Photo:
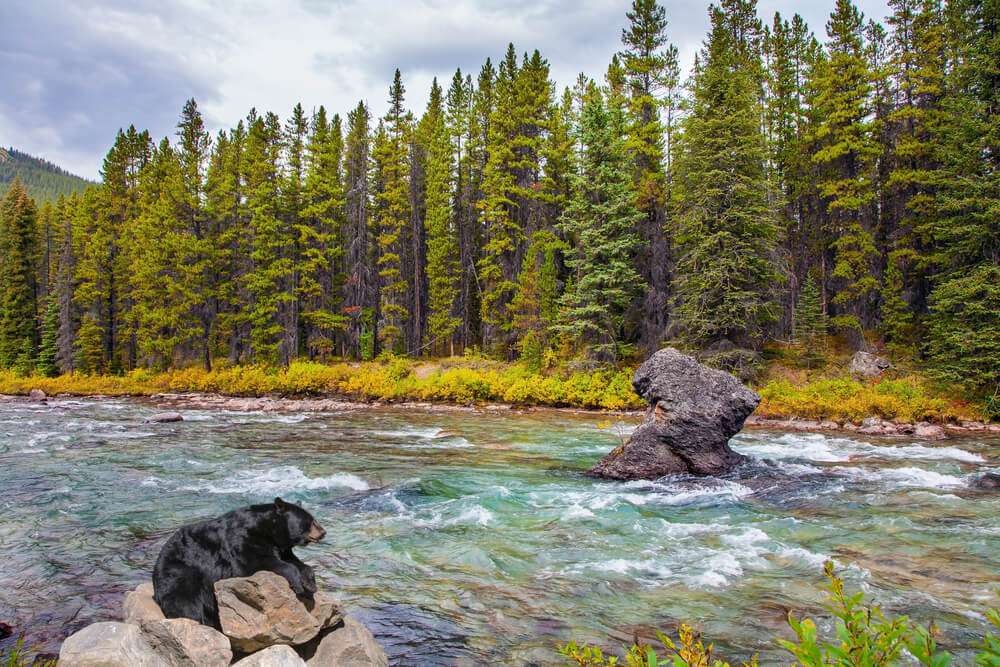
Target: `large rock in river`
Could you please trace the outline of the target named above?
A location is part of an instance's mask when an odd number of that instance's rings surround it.
[[[729,439],[742,429],[744,422],[760,402],[760,397],[729,373],[709,368],[672,348],[667,348],[657,352],[638,368],[633,378],[633,389],[650,404],[645,419],[625,443],[601,459],[588,473],[593,476],[622,480],[653,479],[672,474],[720,475],[727,472],[746,459],[728,446]]]

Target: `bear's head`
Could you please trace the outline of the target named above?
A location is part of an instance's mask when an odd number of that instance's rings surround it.
[[[275,524],[279,544],[284,543],[290,546],[302,546],[310,542],[320,542],[327,533],[309,513],[298,505],[287,502],[276,496],[274,503],[277,519]]]

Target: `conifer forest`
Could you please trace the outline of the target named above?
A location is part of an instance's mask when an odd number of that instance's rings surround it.
[[[134,126],[119,131],[103,162],[101,184],[41,204],[15,179],[3,199],[0,222],[0,366],[24,373],[121,373],[132,369],[245,364],[285,365],[296,359],[368,359],[387,351],[421,358],[476,353],[508,360],[545,354],[613,364],[635,360],[667,343],[716,354],[721,365],[743,364],[767,342],[840,336],[858,350],[877,342],[974,391],[992,394],[1000,381],[1000,0],[892,0],[885,23],[869,20],[848,0],[837,0],[824,26],[808,26],[799,16],[759,18],[755,0],[723,0],[709,8],[711,29],[693,63],[679,63],[665,9],[653,0],[632,0],[619,50],[596,79],[581,74],[573,85],[557,91],[544,54],[511,46],[498,59],[434,83],[425,109],[408,107],[404,62],[386,87],[388,113],[375,118],[364,102],[346,110],[292,108],[283,119],[271,110],[252,109],[230,129],[210,134],[194,99],[182,106],[175,135],[158,140]]]

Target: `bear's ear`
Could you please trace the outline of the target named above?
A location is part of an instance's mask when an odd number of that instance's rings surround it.
[[[276,497],[274,502],[276,509],[280,512],[287,510],[291,505],[286,502],[279,497]]]

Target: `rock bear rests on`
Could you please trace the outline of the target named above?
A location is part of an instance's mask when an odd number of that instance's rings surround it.
[[[165,543],[157,559],[153,573],[154,598],[167,618],[185,617],[220,630],[218,610],[214,589],[214,583],[222,579],[250,576],[258,571],[267,570],[283,576],[297,595],[309,598],[317,591],[313,570],[294,555],[291,548],[322,540],[326,533],[308,512],[276,497],[274,503],[249,506],[232,511],[219,517],[179,528]]]

